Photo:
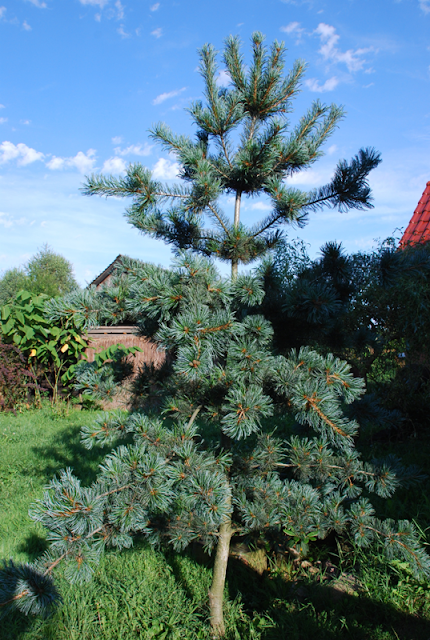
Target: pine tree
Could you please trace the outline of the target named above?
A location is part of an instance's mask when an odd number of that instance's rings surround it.
[[[283,356],[272,353],[272,325],[258,313],[264,294],[261,278],[238,274],[238,262],[246,263],[263,254],[279,237],[277,226],[285,221],[302,221],[307,212],[326,204],[340,208],[370,206],[366,174],[380,160],[373,151],[362,152],[349,164],[341,163],[331,184],[309,195],[287,188],[282,179],[316,160],[319,148],[340,117],[340,110],[315,105],[290,137],[284,141],[286,122],[282,119],[298,86],[304,65],[298,62],[286,80],[282,76],[283,46],[275,42],[269,54],[263,46],[261,34],[253,34],[253,64],[246,71],[236,38],[227,39],[224,60],[232,79],[232,91],[217,90],[215,52],[208,45],[200,51],[208,105],[193,104],[190,110],[199,127],[197,143],[174,135],[160,125],[153,134],[177,154],[183,167],[182,176],[190,188],[164,187],[153,181],[148,170],[132,165],[123,179],[91,177],[85,192],[134,197],[126,217],[139,228],[176,246],[174,267],[169,271],[126,258],[110,288],[73,293],[50,303],[50,318],[71,317],[84,328],[103,322],[132,318],[146,331],[152,325],[156,341],[170,353],[167,375],[154,382],[160,405],[128,414],[106,413],[82,431],[85,446],[116,444],[124,435],[132,444],[120,444],[105,458],[95,484],[85,489],[69,468],[51,482],[44,495],[32,509],[30,515],[48,529],[51,548],[35,565],[7,564],[0,575],[0,606],[3,611],[14,605],[26,612],[41,612],[58,598],[50,574],[61,561],[65,563],[65,575],[72,581],[89,578],[106,546],[129,547],[135,535],[144,535],[153,544],[169,543],[179,552],[196,540],[215,553],[213,579],[209,594],[210,615],[214,636],[224,636],[223,596],[231,537],[278,531],[303,551],[309,540],[349,528],[358,545],[380,544],[389,556],[397,555],[406,560],[417,575],[430,575],[430,562],[411,523],[378,520],[366,494],[373,493],[388,498],[400,483],[420,479],[417,469],[404,469],[397,461],[363,462],[353,444],[359,425],[344,414],[343,407],[363,395],[363,381],[352,376],[348,364],[330,355],[322,356],[306,346]],[[274,205],[273,214],[254,229],[246,229],[239,217],[241,196],[268,193]],[[99,394],[105,378],[95,365],[82,364],[78,382],[87,394]],[[282,440],[273,428],[285,412],[293,413],[302,433]],[[231,224],[215,202],[224,191],[235,193],[235,215]],[[209,256],[232,261],[232,279],[220,277]],[[231,131],[238,125],[244,125],[236,154],[232,152]],[[211,229],[202,229],[206,214],[214,221]],[[217,154],[208,153],[209,141],[216,142]]]
[[[285,51],[283,43],[275,41],[269,52],[263,43],[264,39],[260,32],[252,35],[252,62],[248,70],[244,62],[239,40],[232,36],[226,39],[223,61],[231,79],[231,87],[219,89],[216,82],[217,75],[216,52],[212,46],[206,45],[200,50],[200,71],[204,80],[206,105],[199,101],[190,105],[189,112],[197,129],[196,141],[186,136],[174,134],[165,124],[157,124],[150,133],[152,138],[179,160],[183,186],[164,185],[152,179],[151,172],[138,164],[130,165],[124,177],[92,175],[82,190],[88,195],[131,197],[133,202],[125,214],[129,222],[144,233],[163,240],[178,249],[188,249],[207,256],[214,256],[230,263],[233,277],[237,276],[239,263],[248,264],[274,247],[281,236],[280,227],[286,223],[305,224],[308,214],[326,207],[337,208],[342,211],[372,207],[367,175],[380,163],[380,156],[372,149],[361,149],[351,162],[341,161],[336,168],[332,182],[308,193],[287,186],[288,178],[309,167],[322,156],[321,148],[343,117],[343,109],[335,105],[327,106],[316,101],[291,131],[287,117],[292,109],[292,100],[299,90],[306,64],[298,60],[287,75],[283,74]],[[261,194],[269,198],[273,209],[267,217],[250,229],[240,219],[241,200],[244,196],[253,197]],[[231,194],[235,201],[233,218],[229,219],[221,209],[219,199],[222,194]]]

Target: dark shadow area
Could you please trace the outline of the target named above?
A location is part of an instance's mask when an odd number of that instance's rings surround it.
[[[16,611],[6,616],[5,618],[0,620],[0,640],[19,640],[29,629],[34,628],[37,623],[33,617],[27,616],[20,612]]]
[[[29,557],[29,561],[33,562],[49,548],[49,544],[45,537],[38,534],[39,533],[32,532],[24,538],[17,548],[20,553],[25,553]]]
[[[105,457],[115,446],[102,447],[96,446],[90,450],[86,449],[80,442],[80,435],[81,425],[71,426],[58,433],[58,444],[42,447],[33,447],[32,451],[44,464],[33,467],[32,474],[44,478],[48,481],[62,469],[69,467],[73,469],[73,473],[80,479],[83,485],[88,485],[95,481],[98,474],[98,467]]]
[[[337,588],[329,582],[322,584],[317,580],[307,579],[295,582],[287,581],[279,575],[272,575],[267,571],[260,575],[242,561],[230,556],[227,574],[227,585],[230,602],[238,598],[243,605],[245,612],[252,618],[258,614],[269,617],[275,624],[272,628],[262,631],[261,640],[345,640],[376,640],[380,634],[391,633],[391,637],[400,640],[430,640],[430,622],[415,615],[403,613],[391,605],[376,601],[362,594],[352,595]],[[192,601],[193,590],[176,554],[167,551],[164,555],[176,579]],[[191,545],[186,552],[194,561],[203,566],[213,566],[213,558],[204,553],[200,545]],[[208,614],[207,602],[202,613]]]
[[[267,615],[274,621],[275,627],[264,632],[261,637],[265,640],[278,640],[283,637],[292,640],[362,640],[377,637],[377,630],[394,632],[400,640],[430,640],[430,622],[414,615],[408,615],[389,605],[375,601],[363,595],[358,596],[339,591],[331,586],[309,580],[296,583],[286,581],[280,576],[272,576],[266,572],[260,576],[238,559],[230,558],[227,576],[230,600],[240,596],[249,616],[254,612]],[[363,636],[365,628],[369,632]]]
[[[6,615],[0,619],[0,640],[19,640],[24,633],[31,631],[34,633],[43,625],[44,617],[40,615],[36,617],[32,615],[27,615],[17,609],[7,611]],[[25,578],[27,582],[34,590],[45,593],[48,585],[48,592],[52,586],[52,581],[48,576],[46,579],[37,574],[31,567],[25,566]],[[2,568],[7,572],[7,594],[8,600],[14,598],[14,594],[22,590],[21,576],[13,569],[13,564],[11,563]],[[46,616],[53,609],[50,607],[47,611]],[[54,593],[58,593],[54,586]],[[36,636],[40,638],[44,636]]]

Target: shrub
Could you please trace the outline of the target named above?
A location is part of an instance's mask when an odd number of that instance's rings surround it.
[[[75,327],[74,319],[51,321],[46,314],[46,304],[49,298],[43,294],[36,296],[27,291],[20,291],[11,302],[1,308],[0,327],[3,342],[16,345],[31,362],[31,370],[38,378],[43,377],[45,383],[51,389],[53,400],[57,401],[60,385],[66,387],[74,380],[75,368],[87,346],[87,340],[81,336]]]
[[[34,374],[28,370],[26,361],[21,351],[15,345],[5,344],[0,341],[0,410],[5,411],[12,411],[15,413],[17,405],[27,399],[29,389],[37,386]]]

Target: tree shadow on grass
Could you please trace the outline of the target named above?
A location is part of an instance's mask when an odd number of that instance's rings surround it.
[[[194,577],[187,574],[183,564],[180,559],[180,555],[171,549],[167,549],[162,553],[166,562],[170,567],[175,578],[178,581],[186,595],[191,602],[196,600],[195,589],[193,582]],[[212,570],[214,561],[214,555],[210,556],[204,552],[202,546],[198,543],[191,543],[187,549],[183,552],[182,556],[186,556],[201,566],[208,567]],[[206,601],[203,606],[205,610],[204,613],[207,613],[207,608],[208,604]]]
[[[99,465],[115,445],[106,447],[97,446],[90,450],[86,449],[82,443],[80,435],[81,425],[72,425],[59,431],[56,443],[49,446],[37,447],[32,447],[32,450],[36,457],[44,463],[36,465],[32,472],[35,476],[43,477],[48,481],[61,470],[70,467],[75,475],[80,479],[83,485],[88,485],[95,481],[98,474],[98,469]],[[125,439],[120,442],[125,444]]]
[[[39,557],[49,548],[49,544],[46,538],[36,532],[32,532],[26,536],[18,546],[17,549],[20,553],[25,553],[28,557],[30,562],[34,561]]]
[[[266,572],[260,575],[236,558],[230,558],[227,576],[228,602],[239,602],[243,611],[248,617],[241,615],[237,608],[226,607],[229,629],[227,639],[256,637],[265,640],[352,640],[428,640],[430,636],[430,622],[417,617],[400,612],[393,606],[379,602],[365,596],[356,596],[336,592],[330,584],[321,584],[310,579],[297,583],[288,582],[279,575],[272,576]],[[0,640],[17,640],[26,637],[40,640],[45,637],[43,619],[24,616],[17,611],[0,624]],[[208,616],[208,605],[206,595],[200,592],[201,601],[196,603],[196,589],[192,582],[199,573],[192,570],[187,574],[188,562],[183,563],[178,554],[169,551],[163,554],[175,577],[178,587],[185,591],[191,606],[200,605],[198,613]],[[197,565],[209,567],[214,559],[190,549],[189,555]],[[254,632],[250,628],[249,618],[253,620]],[[67,630],[63,629],[61,637],[67,637]]]
[[[329,583],[321,583],[317,580],[308,579],[301,582],[287,581],[279,575],[272,575],[265,571],[261,576],[243,561],[230,556],[227,573],[228,600],[232,601],[236,599],[241,603],[245,612],[250,618],[267,620],[261,625],[269,627],[261,630],[261,640],[315,640],[388,640],[388,638],[400,640],[430,640],[430,620],[426,620],[416,615],[409,615],[396,609],[393,605],[376,601],[364,595],[352,595],[338,590]],[[165,557],[178,581],[191,600],[195,598],[193,587],[176,553],[166,553]],[[213,567],[213,559],[205,554],[197,547],[189,549],[188,553],[198,564]],[[242,628],[243,637],[249,636],[249,628]],[[239,619],[236,624],[242,625]]]
[[[274,623],[274,627],[263,632],[262,640],[276,640],[286,637],[290,640],[301,640],[317,638],[321,640],[363,640],[370,638],[377,640],[382,634],[390,632],[392,637],[401,640],[430,640],[430,621],[417,616],[404,613],[389,604],[376,601],[362,594],[358,596],[339,591],[329,584],[309,580],[295,584],[287,581],[278,575],[273,577],[267,572],[260,576],[238,559],[230,558],[227,576],[230,598],[240,597],[246,611],[250,616],[254,612],[270,617]]]

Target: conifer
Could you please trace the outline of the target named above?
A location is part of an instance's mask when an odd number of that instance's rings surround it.
[[[157,124],[150,132],[151,137],[178,160],[182,185],[165,185],[153,179],[150,171],[139,164],[130,164],[124,177],[92,175],[83,188],[84,194],[132,198],[132,203],[125,214],[129,222],[144,233],[163,240],[177,249],[188,249],[203,255],[216,257],[231,264],[233,278],[237,276],[239,263],[248,264],[260,257],[276,245],[282,235],[281,226],[287,224],[305,225],[309,213],[328,207],[342,211],[372,207],[368,173],[380,163],[380,155],[373,148],[361,149],[351,161],[340,161],[330,183],[307,193],[288,185],[288,179],[301,170],[307,169],[323,155],[322,148],[345,114],[341,107],[315,101],[296,126],[292,127],[288,119],[306,67],[303,61],[296,61],[289,73],[284,75],[285,46],[276,40],[268,51],[261,33],[255,32],[252,37],[252,61],[249,67],[245,64],[238,37],[229,36],[225,43],[223,62],[231,80],[229,88],[219,88],[216,81],[218,69],[215,49],[210,45],[204,45],[200,52],[200,71],[205,84],[205,103],[196,100],[188,109],[197,131],[194,140],[188,136],[174,134],[165,123]],[[251,228],[241,219],[241,204],[244,197],[256,197],[261,195],[271,200],[272,212]],[[234,214],[229,218],[222,209],[220,199],[224,193],[234,197]]]
[[[122,314],[140,324],[170,355],[166,374],[155,382],[159,404],[127,415],[107,412],[82,430],[84,446],[117,445],[101,464],[99,476],[91,487],[84,487],[69,468],[52,481],[30,515],[47,528],[51,548],[35,565],[23,567],[8,563],[0,574],[0,610],[13,606],[35,614],[59,598],[50,576],[53,568],[63,561],[68,580],[89,580],[105,547],[129,548],[138,534],[156,546],[167,543],[180,552],[195,540],[215,555],[209,606],[214,637],[224,636],[223,596],[231,537],[277,532],[304,554],[309,540],[350,529],[358,546],[381,545],[389,557],[396,555],[407,561],[417,576],[430,575],[430,563],[412,523],[379,521],[367,495],[391,496],[400,483],[420,480],[419,472],[392,461],[363,462],[353,443],[360,426],[342,410],[364,394],[363,380],[353,377],[348,364],[331,355],[324,356],[305,346],[284,356],[273,354],[271,325],[258,311],[265,293],[261,277],[238,273],[238,264],[251,262],[276,243],[281,222],[303,222],[307,213],[324,205],[346,208],[371,206],[367,174],[380,160],[373,150],[361,151],[351,163],[340,163],[330,184],[309,194],[287,187],[285,179],[316,161],[321,146],[341,118],[341,110],[316,103],[289,136],[286,118],[305,66],[299,61],[287,77],[282,76],[284,47],[276,41],[268,52],[259,33],[253,35],[253,62],[247,69],[236,38],[227,39],[223,58],[231,78],[231,90],[217,89],[215,51],[208,45],[201,50],[201,70],[205,81],[207,106],[195,102],[189,110],[199,128],[196,142],[173,134],[162,124],[154,129],[153,136],[178,155],[186,187],[164,186],[153,180],[149,171],[137,165],[130,166],[124,178],[93,176],[86,182],[85,193],[133,197],[133,203],[125,215],[137,228],[174,245],[176,254],[172,269],[166,270],[125,258],[111,287],[101,291],[74,292],[49,304],[52,319],[71,315],[84,328],[104,322],[119,322]],[[272,199],[273,213],[253,229],[240,222],[241,196],[264,193]],[[99,394],[113,385],[96,370],[84,364],[77,380],[86,394]],[[288,411],[298,424],[298,435],[282,439],[274,427]],[[234,219],[229,222],[217,202],[221,193],[235,193]],[[232,279],[221,278],[210,257],[231,261]],[[212,227],[203,227],[205,218],[212,220]],[[242,126],[241,137],[233,132]]]

